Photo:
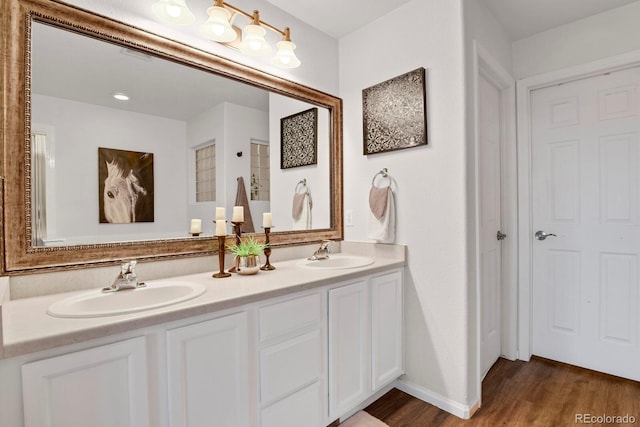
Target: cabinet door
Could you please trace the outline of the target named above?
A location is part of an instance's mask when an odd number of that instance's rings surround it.
[[[403,372],[403,284],[401,271],[396,271],[391,273],[371,278],[371,289],[372,327],[371,332],[372,354],[372,387],[374,392],[399,377]]]
[[[35,362],[22,366],[23,395],[25,427],[90,427],[148,427],[149,421],[146,352],[144,336],[116,343]]]
[[[167,333],[167,353],[169,392],[169,407],[170,427],[195,427],[199,426],[216,427],[248,426],[250,413],[247,313],[240,313],[170,330]]]
[[[331,419],[339,417],[360,403],[367,397],[370,386],[370,348],[369,333],[370,329],[368,288],[367,282],[363,280],[346,286],[329,290],[329,343],[330,415]]]

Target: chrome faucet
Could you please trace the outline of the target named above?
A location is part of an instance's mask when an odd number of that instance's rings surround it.
[[[106,287],[102,289],[102,292],[114,292],[129,289],[134,289],[146,286],[144,282],[139,282],[137,277],[135,273],[135,268],[137,263],[136,259],[128,262],[124,262],[121,266],[121,270],[113,283],[110,287]]]
[[[330,248],[330,244],[333,242],[329,240],[324,240],[320,242],[320,246],[308,260],[313,260],[311,261],[328,259],[329,257],[329,253],[331,252]]]

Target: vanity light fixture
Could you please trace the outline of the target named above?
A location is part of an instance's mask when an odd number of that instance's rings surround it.
[[[157,0],[159,1],[152,6],[152,10],[155,15],[162,20],[173,24],[182,25],[189,25],[195,21],[195,16],[188,7],[185,2],[185,0]]]
[[[119,101],[127,101],[130,99],[129,96],[123,93],[119,92],[113,94],[113,98],[114,98]]]
[[[276,43],[277,51],[270,63],[283,68],[298,68],[301,64],[294,51],[296,46],[291,40],[289,27],[282,30],[260,19],[259,11],[255,10],[250,14],[222,0],[214,0],[213,6],[207,9],[208,20],[200,26],[200,33],[206,38],[238,49],[248,55],[265,55],[272,52],[272,48],[266,40],[265,36],[268,29],[282,36],[282,40]],[[163,21],[173,23],[181,23],[167,17],[169,8],[175,9],[183,6],[192,15],[185,3],[185,0],[160,0],[152,6],[155,14]],[[232,24],[239,14],[251,20],[242,30]],[[161,14],[156,10],[164,11]]]

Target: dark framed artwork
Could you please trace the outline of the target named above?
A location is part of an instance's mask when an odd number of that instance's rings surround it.
[[[99,210],[99,223],[121,223],[154,222],[154,176],[153,153],[149,153],[114,149],[98,147]]]
[[[317,132],[318,112],[318,108],[313,108],[285,117],[281,119],[281,169],[291,168],[317,164]]]
[[[379,153],[408,148],[427,144],[427,119],[425,69],[420,68],[375,85],[363,90],[363,149],[364,155]]]

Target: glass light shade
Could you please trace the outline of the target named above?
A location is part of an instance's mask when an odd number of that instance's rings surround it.
[[[272,49],[271,47],[264,38],[266,31],[265,29],[258,25],[250,24],[244,27],[243,41],[240,46],[240,50],[244,53],[250,55],[264,55],[270,53]]]
[[[301,61],[297,57],[294,52],[296,45],[289,41],[281,40],[276,45],[278,49],[275,55],[272,60],[272,64],[282,68],[296,68],[301,65]]]
[[[231,13],[225,8],[217,6],[214,6],[207,9],[207,13],[209,17],[207,21],[201,25],[200,30],[205,37],[211,40],[224,43],[231,42],[237,38],[237,33],[231,26],[229,21],[231,17]]]
[[[184,0],[159,0],[158,2],[152,5],[152,10],[156,17],[166,22],[179,25],[187,25],[192,23],[195,21],[195,17],[186,4]]]

